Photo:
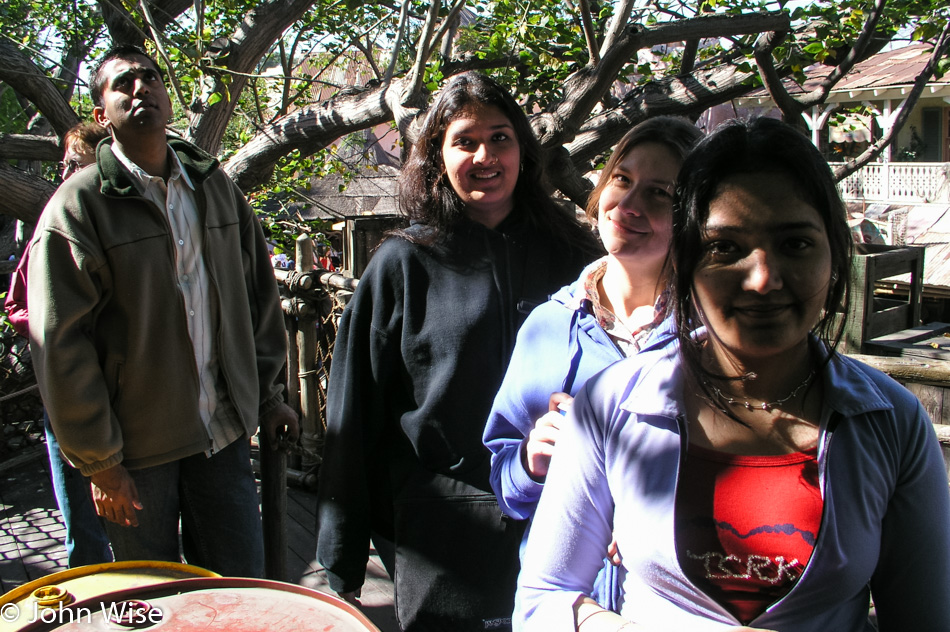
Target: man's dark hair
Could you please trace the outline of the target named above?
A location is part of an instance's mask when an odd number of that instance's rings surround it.
[[[132,44],[119,44],[108,49],[93,70],[90,76],[90,97],[95,107],[103,107],[102,92],[105,81],[103,70],[107,63],[115,59],[121,59],[126,60],[136,56],[146,58],[159,74],[160,78],[164,81],[164,74],[156,62],[142,47]]]

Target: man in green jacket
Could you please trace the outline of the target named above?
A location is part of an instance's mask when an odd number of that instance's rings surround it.
[[[298,435],[297,415],[284,402],[280,377],[285,359],[286,339],[277,289],[260,225],[240,191],[206,152],[165,134],[172,107],[158,65],[137,46],[119,46],[108,51],[90,77],[94,119],[112,133],[97,149],[96,168],[85,169],[60,187],[47,205],[33,239],[28,289],[31,348],[42,395],[64,456],[90,478],[97,511],[104,519],[117,561],[141,559],[179,561],[179,519],[186,560],[224,575],[262,576],[263,543],[256,488],[249,457],[249,439],[260,425],[272,439],[283,429],[292,440]]]

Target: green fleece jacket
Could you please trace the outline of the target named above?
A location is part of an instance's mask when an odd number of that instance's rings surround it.
[[[210,438],[198,414],[198,372],[176,274],[176,256],[166,212],[140,196],[129,173],[114,156],[109,138],[97,148],[97,165],[81,171],[62,185],[47,204],[33,238],[29,271],[28,296],[31,349],[41,393],[63,453],[86,476],[120,463],[132,470],[177,460],[210,449]],[[203,251],[218,316],[214,325],[214,345],[228,393],[249,436],[256,432],[259,416],[282,401],[282,387],[278,382],[285,359],[286,339],[278,292],[261,227],[241,192],[219,167],[216,159],[182,140],[168,139],[195,186],[197,207],[204,229]]]

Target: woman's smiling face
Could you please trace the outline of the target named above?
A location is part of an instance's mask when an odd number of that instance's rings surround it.
[[[729,355],[744,359],[771,357],[807,344],[807,336],[818,320],[831,284],[832,260],[827,231],[817,210],[799,197],[794,182],[782,173],[765,172],[733,176],[723,181],[709,205],[709,214],[702,236],[703,255],[693,274],[694,301],[710,331],[710,340]]]
[[[513,208],[513,195],[520,171],[521,149],[511,121],[497,108],[490,105],[464,109],[447,125],[442,146],[443,167],[450,184],[465,205],[468,216],[472,219],[493,228],[504,219]]]
[[[615,166],[610,174],[603,174],[609,181],[602,191],[598,203],[597,227],[605,249],[613,256],[640,266],[661,267],[666,258],[670,243],[672,227],[672,193],[680,162],[666,146],[653,142],[644,142],[634,147]]]

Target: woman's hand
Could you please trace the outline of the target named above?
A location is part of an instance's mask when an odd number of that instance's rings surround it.
[[[615,535],[608,546],[606,558],[610,561],[613,566],[620,566],[622,562],[622,557],[620,554],[618,545]]]
[[[362,605],[359,599],[361,593],[361,589],[357,589],[356,591],[345,592],[337,593],[338,597],[350,604],[359,607]]]
[[[560,425],[563,418],[563,409],[570,405],[573,399],[568,393],[556,392],[549,397],[549,411],[535,422],[535,425],[522,444],[521,456],[523,466],[533,480],[541,483],[546,476],[560,430]]]

